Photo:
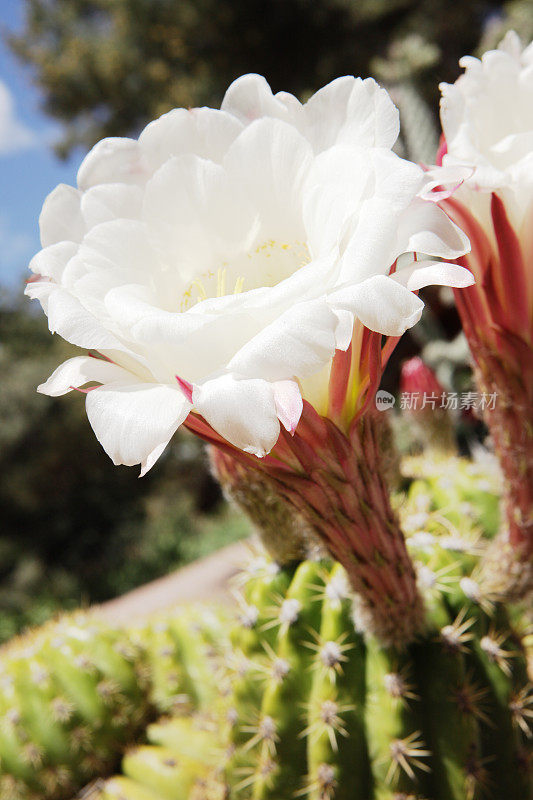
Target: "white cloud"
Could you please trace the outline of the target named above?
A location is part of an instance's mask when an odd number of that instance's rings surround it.
[[[34,133],[21,122],[17,119],[12,94],[4,82],[0,81],[0,156],[33,146],[36,142],[36,137]]]

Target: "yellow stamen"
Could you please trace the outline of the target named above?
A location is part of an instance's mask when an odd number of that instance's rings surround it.
[[[223,297],[226,293],[226,268],[221,269],[219,268],[217,272],[217,297]]]
[[[235,283],[234,292],[235,295],[242,293],[244,285],[245,280],[244,276],[239,276],[241,277],[238,277]]]

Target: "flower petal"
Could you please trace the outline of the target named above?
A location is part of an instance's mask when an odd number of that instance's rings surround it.
[[[411,291],[417,291],[429,285],[440,285],[458,288],[465,288],[475,283],[475,279],[472,273],[464,267],[444,262],[422,261],[415,261],[410,265],[398,270],[391,278],[397,281]]]
[[[303,401],[299,387],[296,381],[279,381],[273,384],[274,396],[278,418],[288,432],[293,434],[299,422],[303,409]]]
[[[129,138],[109,137],[98,142],[85,157],[79,169],[77,179],[79,189],[86,190],[99,184],[112,183],[144,184],[146,177],[145,167],[142,162],[138,141]]]
[[[177,429],[185,420],[191,408],[178,386],[172,387],[167,385],[114,381],[89,392],[86,399],[87,414],[91,425],[102,446],[115,464],[135,465],[143,464],[143,475],[161,452]]]
[[[107,383],[111,381],[131,379],[133,376],[124,369],[115,364],[105,360],[88,356],[78,356],[70,359],[62,363],[45,382],[37,387],[38,392],[51,396],[60,396],[89,382]]]
[[[400,336],[420,319],[424,304],[418,297],[399,283],[384,275],[377,275],[353,286],[349,286],[334,293],[329,299],[334,307],[341,308],[352,311],[361,322],[371,330],[390,336]]]
[[[371,147],[392,148],[398,138],[400,126],[399,113],[386,90],[381,87],[374,79],[368,78],[364,80],[356,79],[350,98],[347,111],[347,121],[339,139],[339,143],[348,143],[353,142]]]
[[[336,345],[335,335],[339,321],[324,299],[319,299],[295,305],[266,327],[239,350],[227,366],[234,372],[252,377],[259,377],[274,381],[291,379],[294,375],[305,377],[318,371],[333,356]]]
[[[89,229],[102,223],[116,219],[139,219],[141,211],[143,194],[139,186],[122,183],[108,183],[96,185],[92,187],[82,195],[81,204],[81,211],[88,230]]]
[[[260,210],[261,229],[264,237],[272,237],[279,241],[293,242],[304,237],[301,206],[302,184],[312,161],[312,151],[308,142],[291,126],[279,120],[261,119],[250,124],[233,143],[224,161],[224,165],[236,186],[240,186],[254,209]]]
[[[78,250],[78,244],[70,241],[60,241],[41,250],[33,257],[29,265],[30,270],[37,275],[48,277],[57,282],[60,282],[63,271],[70,259],[75,256]]]
[[[71,343],[87,349],[116,349],[121,350],[125,347],[88,311],[84,308],[79,300],[67,291],[59,287],[54,286],[48,297],[46,311],[48,318],[49,329],[53,333],[57,333]]]
[[[186,154],[194,154],[218,163],[222,161],[225,153],[232,142],[239,134],[243,126],[236,118],[229,113],[208,108],[188,109],[173,109],[148,125],[139,137],[139,144],[145,161],[154,172],[171,157]]]
[[[254,212],[243,196],[240,185],[232,180],[221,166],[194,155],[184,155],[168,160],[153,176],[146,187],[143,217],[146,223],[157,238],[160,250],[164,252],[167,264],[183,279],[183,292],[192,279],[202,280],[202,272],[197,268],[200,263],[205,273],[220,268],[221,263],[238,253],[244,248],[254,224],[255,217]]]
[[[399,245],[400,252],[416,252],[448,259],[454,259],[461,256],[470,251],[470,241],[464,232],[448,217],[446,213],[431,202],[416,198],[408,209],[404,212],[399,220],[397,238]]]
[[[61,241],[69,241],[80,242],[85,231],[85,226],[80,209],[80,192],[75,188],[65,184],[59,184],[45,199],[39,219],[41,245],[45,248]]]
[[[206,382],[192,392],[194,407],[217,432],[233,445],[247,452],[262,458],[272,449],[278,439],[280,426],[272,384],[260,379],[237,380],[233,375],[227,374]]]
[[[262,76],[252,73],[240,77],[231,84],[226,92],[221,105],[221,110],[228,112],[247,124],[256,119],[263,117],[271,117],[279,119],[289,119],[289,114],[286,104],[276,99],[266,79]]]

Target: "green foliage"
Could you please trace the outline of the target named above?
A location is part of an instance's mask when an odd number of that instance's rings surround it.
[[[460,55],[476,50],[487,16],[503,7],[499,0],[463,0],[450,14],[447,0],[207,0],[26,0],[27,19],[22,33],[10,37],[11,45],[20,58],[34,68],[35,81],[44,92],[46,110],[65,124],[65,134],[57,149],[64,156],[77,144],[86,148],[104,136],[136,133],[144,124],[175,106],[217,105],[229,82],[246,71],[264,74],[276,90],[289,90],[302,97],[341,74],[369,75],[376,69],[387,82],[414,80],[432,109],[436,108],[438,80],[455,80]],[[401,44],[405,37],[413,42],[413,35],[419,38],[411,47]]]

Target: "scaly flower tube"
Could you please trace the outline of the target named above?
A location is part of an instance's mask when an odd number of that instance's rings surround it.
[[[362,415],[395,339],[418,320],[424,306],[416,291],[430,283],[464,287],[474,280],[468,269],[431,258],[453,260],[468,251],[468,239],[440,208],[421,197],[428,179],[421,169],[390,152],[398,133],[398,114],[387,93],[371,80],[342,77],[320,90],[304,106],[287,93],[273,95],[264,78],[248,74],[230,85],[220,109],[174,110],[147,126],[138,139],[106,139],[89,152],[78,173],[78,189],[60,185],[46,200],[40,219],[43,249],[29,265],[36,275],[26,292],[41,302],[52,330],[95,355],[76,357],[62,364],[39,390],[55,396],[85,386],[87,415],[97,437],[115,463],[141,464],[143,475],[159,457],[177,428],[183,424],[259,469],[275,469],[278,486],[305,475],[312,487],[300,492],[291,487],[291,500],[307,507],[317,491],[310,477],[315,467],[300,452],[312,450],[332,486],[336,479],[338,446],[352,452],[346,436]],[[331,486],[327,503],[315,503],[313,525],[321,517],[322,537],[343,562],[355,560],[346,538],[331,528]],[[361,468],[373,475],[375,456],[360,448]],[[377,500],[359,476],[356,489],[367,504]],[[368,533],[362,557],[376,561],[372,536]],[[413,604],[414,578],[411,573],[395,589],[400,596],[407,581]],[[408,557],[399,531],[397,549],[406,565]],[[382,352],[381,335],[391,337]],[[394,546],[386,558],[396,560]]]
[[[497,555],[492,578],[501,590],[523,594],[532,583],[533,535],[533,132],[533,45],[523,49],[515,32],[509,32],[497,50],[485,53],[481,59],[466,57],[459,62],[465,71],[453,85],[442,84],[441,116],[443,129],[442,168],[435,176],[443,184],[462,183],[451,198],[441,200],[442,206],[470,236],[472,251],[458,261],[471,269],[477,282],[464,291],[455,293],[457,305],[474,359],[479,389],[494,400],[485,404],[485,415],[504,474],[507,528],[503,535],[507,540],[507,570],[503,569],[501,554]]]

